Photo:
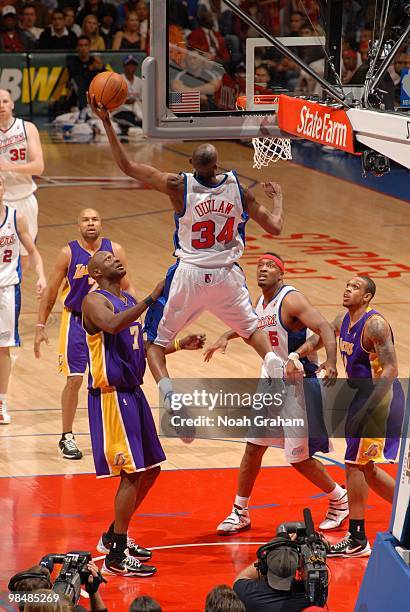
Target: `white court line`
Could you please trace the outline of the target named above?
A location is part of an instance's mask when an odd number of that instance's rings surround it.
[[[260,542],[250,541],[230,541],[228,542],[222,542],[200,543],[184,544],[161,546],[151,547],[148,549],[152,551],[156,550],[160,550],[180,548],[198,547],[207,546],[222,546],[245,545],[258,545],[258,546],[266,544],[266,541]],[[106,555],[103,555],[98,557],[93,558],[93,562],[104,559]]]

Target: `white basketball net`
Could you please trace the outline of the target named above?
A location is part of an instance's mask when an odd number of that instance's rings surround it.
[[[270,164],[272,162],[276,162],[280,160],[287,160],[292,159],[291,146],[290,139],[282,138],[253,138],[252,141],[254,148],[254,160],[253,167],[259,169]]]

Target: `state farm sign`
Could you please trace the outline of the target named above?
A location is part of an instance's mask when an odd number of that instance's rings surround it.
[[[351,153],[355,153],[354,146],[354,133],[351,125],[345,110],[332,108],[326,105],[288,96],[281,94],[280,98],[278,116],[278,124],[280,129],[291,134],[325,145],[328,145]]]

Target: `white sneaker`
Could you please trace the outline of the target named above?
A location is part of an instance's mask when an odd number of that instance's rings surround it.
[[[271,352],[265,356],[264,362],[264,366],[267,373],[270,378],[274,379],[278,379],[282,380],[283,378],[284,370],[283,366],[283,362],[275,353]]]
[[[342,497],[338,500],[329,500],[329,506],[326,515],[325,519],[319,524],[319,529],[324,530],[331,530],[339,528],[343,521],[348,517],[349,513],[347,490]]]
[[[8,424],[11,422],[11,418],[8,412],[7,411],[7,406],[5,402],[1,401],[0,402],[0,424]]]
[[[247,508],[243,509],[238,508],[235,506],[233,506],[231,513],[227,516],[225,520],[218,525],[217,530],[217,534],[222,536],[235,535],[243,531],[247,530],[251,528],[251,524],[249,512]]]

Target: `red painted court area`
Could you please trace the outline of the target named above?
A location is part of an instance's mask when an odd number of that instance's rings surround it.
[[[141,594],[149,594],[160,602],[164,612],[181,610],[195,612],[203,610],[206,594],[213,586],[223,583],[231,584],[236,574],[255,559],[258,545],[274,537],[276,525],[287,520],[302,520],[302,508],[309,506],[316,524],[326,511],[327,500],[316,489],[289,467],[262,468],[251,502],[252,529],[231,539],[219,537],[215,534],[216,525],[229,513],[236,487],[237,469],[219,469],[163,471],[154,488],[133,520],[130,535],[143,545],[155,549],[152,562],[159,568],[156,576],[144,579],[111,578],[101,591],[109,611],[127,611],[132,599]],[[116,479],[96,480],[94,475],[0,478],[0,532],[1,546],[0,569],[0,607],[7,599],[7,584],[10,576],[37,563],[47,553],[62,553],[71,550],[90,550],[95,557],[100,556],[95,547],[101,532],[111,523],[113,499],[117,485]],[[333,559],[328,562],[332,573],[330,586],[329,609],[333,612],[352,612],[367,560],[363,559]],[[376,532],[387,530],[391,507],[371,493],[366,528],[372,542]],[[328,470],[338,482],[344,483],[344,469],[332,465]],[[341,531],[332,533],[329,539],[338,540],[347,528],[347,521]],[[391,473],[395,473],[396,466],[384,466]]]

